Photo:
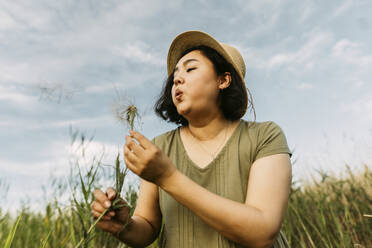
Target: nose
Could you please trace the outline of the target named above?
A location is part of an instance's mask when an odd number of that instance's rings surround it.
[[[182,76],[181,77],[179,72],[175,77],[174,75],[174,83],[177,87],[178,84],[183,84],[184,82],[184,80]]]

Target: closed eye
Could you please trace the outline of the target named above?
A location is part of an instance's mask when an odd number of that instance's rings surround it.
[[[193,70],[197,68],[190,68],[186,70],[188,72]]]

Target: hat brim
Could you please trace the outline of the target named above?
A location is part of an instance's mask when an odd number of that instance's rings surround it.
[[[183,54],[186,50],[193,47],[202,45],[207,46],[214,49],[226,59],[229,63],[233,65],[235,69],[243,81],[244,83],[244,77],[233,61],[231,57],[225,50],[220,43],[208,34],[200,31],[187,31],[178,35],[172,42],[168,52],[167,61],[167,65],[168,77],[172,74],[177,63]]]

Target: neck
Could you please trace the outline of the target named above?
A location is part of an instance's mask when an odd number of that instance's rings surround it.
[[[221,116],[215,116],[215,118],[204,118],[197,120],[189,120],[189,123],[188,128],[192,135],[196,138],[201,141],[204,141],[213,139],[218,136],[221,132],[230,126],[231,122],[225,119],[220,115]]]

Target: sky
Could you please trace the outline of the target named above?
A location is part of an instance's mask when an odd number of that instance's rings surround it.
[[[113,106],[119,101],[136,104],[141,114],[141,119],[136,124],[139,131],[150,138],[177,127],[160,119],[154,114],[153,107],[166,77],[166,58],[169,46],[176,35],[188,30],[199,30],[209,33],[218,40],[234,46],[239,49],[246,63],[246,85],[252,94],[258,122],[273,121],[283,129],[292,153],[293,179],[301,183],[321,170],[328,173],[344,172],[346,163],[358,171],[364,163],[372,167],[372,79],[370,75],[372,66],[372,4],[370,0],[309,1],[284,0],[228,1],[170,1],[154,0],[138,1],[130,0],[32,1],[0,1],[0,185],[9,185],[6,201],[0,202],[0,207],[7,208],[19,207],[26,200],[35,205],[43,199],[43,190],[53,176],[65,177],[69,172],[71,158],[77,148],[71,145],[70,129],[94,138],[88,148],[91,157],[105,151],[104,162],[113,163],[116,153],[121,151],[128,128],[116,121]],[[243,119],[253,120],[253,112],[247,112]],[[139,180],[132,176],[133,182]]]

